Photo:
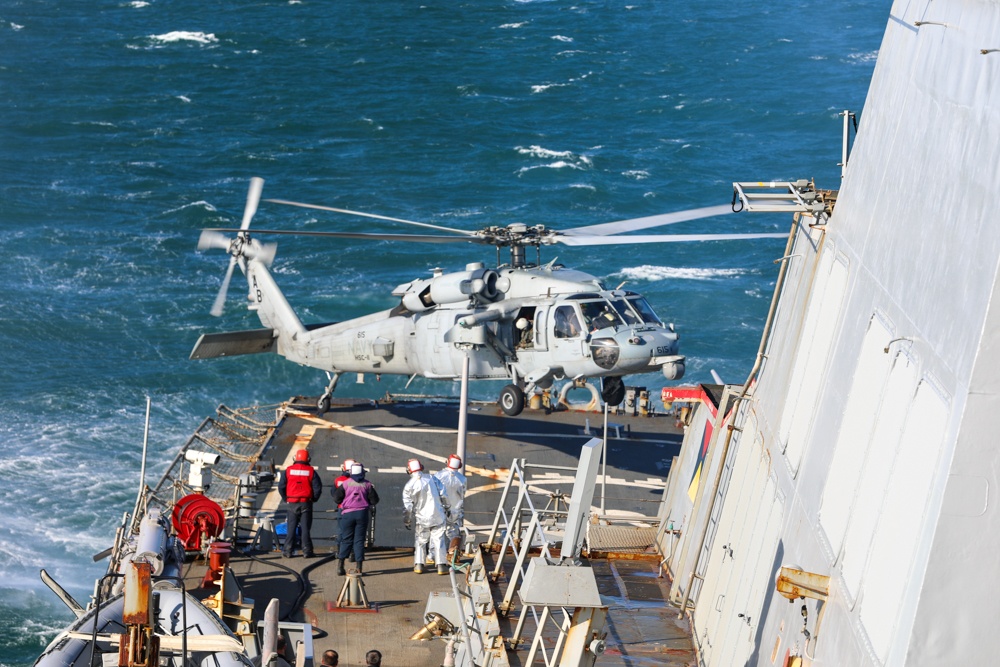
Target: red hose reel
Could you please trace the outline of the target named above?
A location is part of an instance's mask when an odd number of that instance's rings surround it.
[[[186,551],[201,551],[203,544],[203,539],[209,542],[221,533],[225,526],[225,516],[223,510],[217,503],[203,495],[198,493],[188,495],[180,499],[175,505],[172,512],[172,524],[179,540],[182,542]]]

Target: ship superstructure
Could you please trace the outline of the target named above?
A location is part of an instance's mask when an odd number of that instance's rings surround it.
[[[890,665],[989,664],[1000,649],[1000,636],[992,629],[998,614],[998,461],[994,433],[997,423],[1000,316],[996,303],[1000,234],[993,203],[1000,186],[1000,5],[987,2],[894,2],[857,138],[832,215],[800,213],[778,282],[775,303],[756,368],[744,387],[729,387],[714,417],[708,412],[671,479],[673,505],[664,511],[681,537],[668,533],[661,544],[674,577],[672,598],[689,606],[701,665],[787,664]]]

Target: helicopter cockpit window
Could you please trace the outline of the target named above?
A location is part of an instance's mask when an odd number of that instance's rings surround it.
[[[614,308],[607,301],[602,300],[598,301],[586,302],[580,304],[582,309],[587,328],[591,332],[613,326],[618,326],[622,325],[622,320]]]
[[[648,303],[645,298],[639,296],[631,297],[631,296],[626,299],[640,315],[644,322],[662,326],[662,322],[656,315],[652,308]]]
[[[612,304],[625,323],[628,325],[635,325],[642,324],[643,321],[640,315],[628,305],[628,302],[624,299],[620,298],[612,300]]]
[[[582,327],[575,309],[569,305],[562,305],[556,308],[554,315],[554,336],[557,338],[571,338],[578,337],[582,332]]]

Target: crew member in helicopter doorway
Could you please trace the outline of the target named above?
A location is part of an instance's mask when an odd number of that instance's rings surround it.
[[[294,551],[296,530],[301,527],[301,542],[303,557],[312,558],[314,554],[311,533],[313,510],[313,503],[319,499],[322,493],[322,484],[320,477],[310,463],[310,456],[308,450],[303,448],[295,451],[293,464],[287,467],[281,477],[278,487],[281,497],[287,504],[287,531],[282,551],[285,558],[292,558]]]

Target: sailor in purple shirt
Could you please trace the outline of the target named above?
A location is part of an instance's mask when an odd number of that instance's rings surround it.
[[[362,463],[356,462],[351,467],[349,478],[333,490],[333,497],[341,512],[340,525],[341,531],[338,552],[339,561],[338,574],[342,576],[346,574],[345,561],[352,544],[357,571],[361,573],[364,559],[364,544],[371,510],[380,500],[372,483],[365,479],[365,471]]]

